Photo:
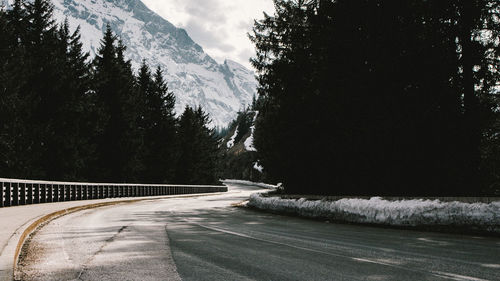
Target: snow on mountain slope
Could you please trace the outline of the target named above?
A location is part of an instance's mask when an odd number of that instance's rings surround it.
[[[186,105],[195,106],[201,105],[210,115],[214,126],[225,126],[234,119],[238,110],[250,103],[256,91],[257,84],[253,72],[233,61],[226,60],[223,64],[219,64],[203,51],[202,47],[195,43],[189,36],[185,30],[176,27],[149,9],[139,0],[51,0],[55,8],[54,15],[58,22],[63,22],[67,17],[72,29],[80,25],[84,47],[93,57],[99,48],[103,32],[109,22],[113,30],[123,41],[127,48],[126,56],[132,60],[132,64],[136,70],[144,58],[153,69],[159,65],[164,69],[169,88],[177,96],[176,112],[180,114]]]

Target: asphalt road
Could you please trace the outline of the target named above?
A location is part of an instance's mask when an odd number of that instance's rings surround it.
[[[402,230],[353,225],[344,225],[269,214],[229,206],[247,198],[256,189],[242,186],[232,186],[227,194],[192,198],[154,200],[83,211],[67,215],[50,222],[33,236],[22,260],[15,278],[25,280],[500,280],[500,239]]]

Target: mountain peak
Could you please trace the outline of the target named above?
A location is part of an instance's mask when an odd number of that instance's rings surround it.
[[[177,27],[152,11],[139,0],[52,0],[55,7],[54,14],[60,23],[67,17],[73,30],[80,24],[84,47],[91,55],[95,55],[107,23],[122,40],[127,47],[126,57],[132,60],[132,64],[136,70],[144,58],[152,67],[161,66],[165,71],[165,77],[170,89],[177,96],[176,111],[180,114],[186,105],[195,106],[201,105],[211,116],[214,126],[225,126],[234,119],[238,110],[243,106],[249,104],[256,93],[257,84],[253,72],[233,61],[227,60],[222,64],[218,64],[215,60],[205,53],[202,47],[193,41],[185,30]]]

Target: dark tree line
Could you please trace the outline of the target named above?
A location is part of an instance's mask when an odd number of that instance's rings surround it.
[[[74,181],[79,180],[114,182],[176,183],[215,183],[217,179],[217,144],[215,133],[209,126],[210,119],[200,108],[194,109],[188,107],[178,119],[174,114],[175,96],[168,90],[161,67],[152,72],[145,61],[135,75],[130,61],[125,58],[126,48],[108,27],[105,32],[96,56],[93,60],[83,51],[79,29],[71,32],[67,21],[59,26],[52,18],[53,8],[49,0],[22,1],[16,0],[11,10],[0,9],[0,176],[5,177]]]
[[[260,96],[255,142],[261,162],[269,176],[284,183],[286,191],[292,193],[316,193],[350,195],[470,195],[491,194],[500,191],[499,116],[500,42],[500,2],[495,0],[416,0],[398,1],[376,0],[275,0],[276,12],[255,23],[251,38],[257,49],[257,55],[252,62],[259,72]]]

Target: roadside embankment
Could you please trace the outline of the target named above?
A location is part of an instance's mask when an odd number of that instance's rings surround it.
[[[335,221],[403,227],[445,227],[500,234],[500,198],[486,198],[481,202],[475,201],[471,198],[465,198],[447,201],[443,199],[411,198],[406,199],[373,197],[369,198],[344,198],[340,197],[316,200],[303,198],[295,199],[289,199],[278,196],[270,196],[266,194],[252,194],[247,206],[262,210],[300,216],[310,218],[323,218]]]

